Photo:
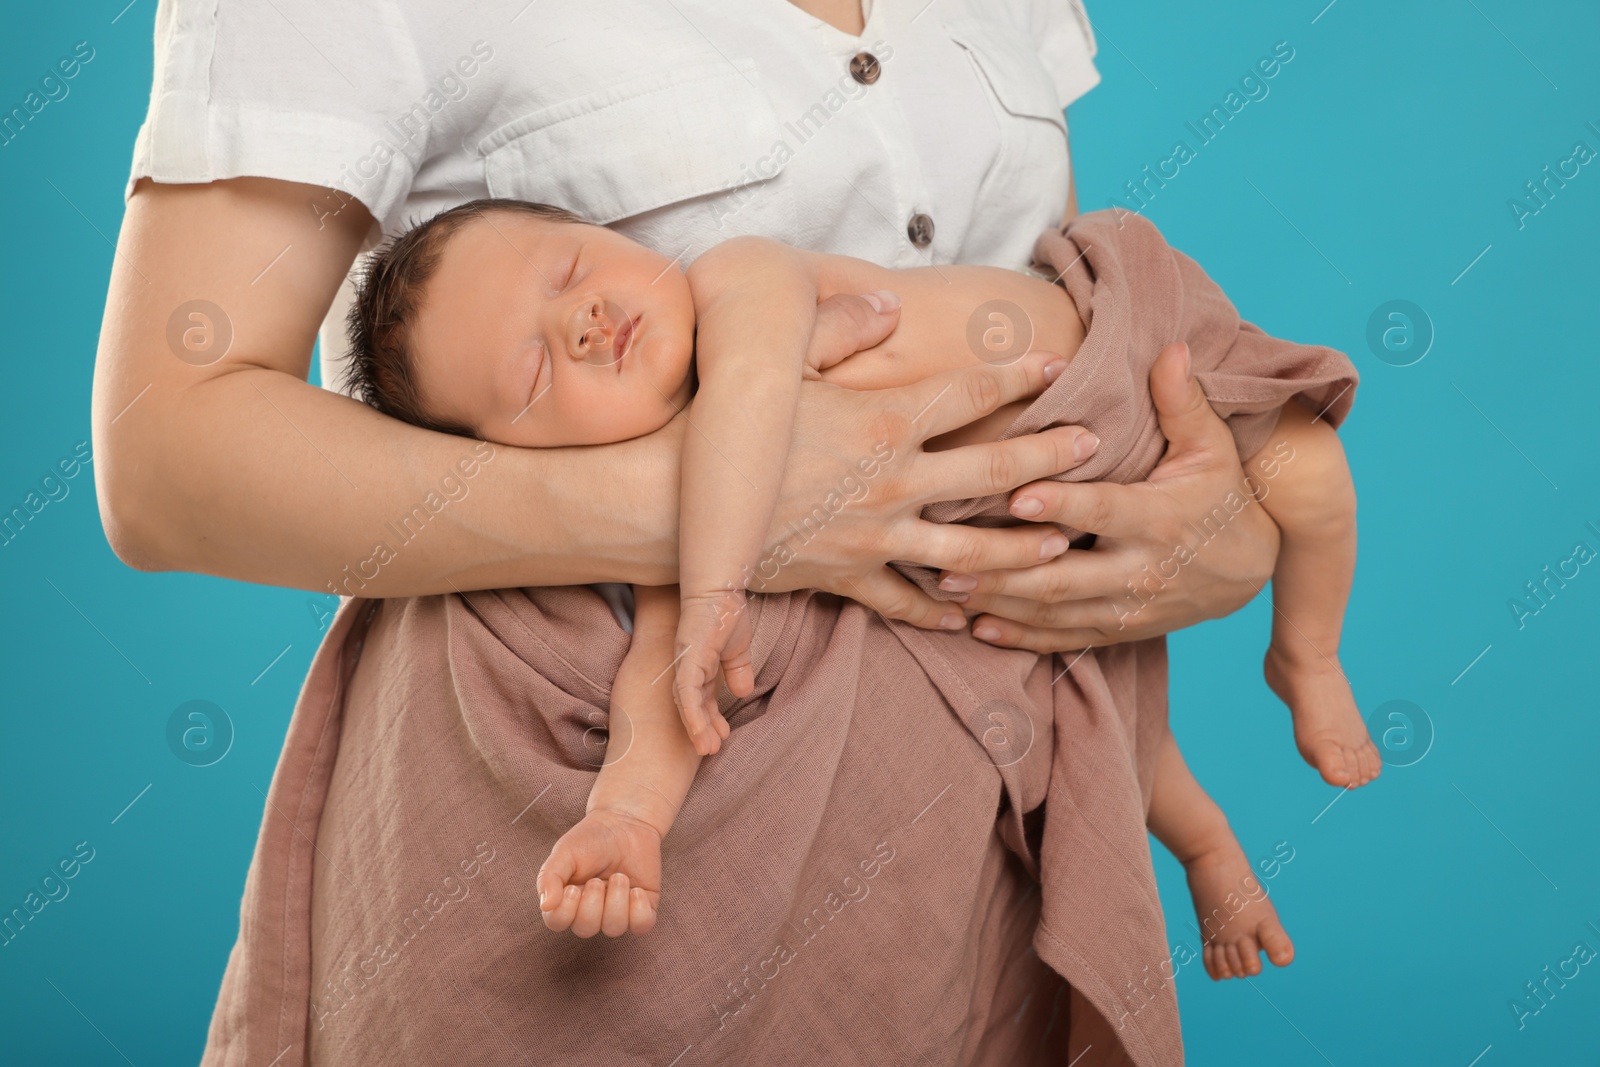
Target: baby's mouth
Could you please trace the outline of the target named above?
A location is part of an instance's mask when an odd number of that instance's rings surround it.
[[[642,315],[626,320],[614,337],[613,346],[619,373],[624,359],[627,355],[636,332],[638,323],[642,319]]]

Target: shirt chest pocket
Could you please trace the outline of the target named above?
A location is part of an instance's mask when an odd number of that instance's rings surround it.
[[[1054,85],[1036,50],[1022,34],[991,22],[977,19],[955,19],[944,24],[947,34],[969,55],[999,110],[1010,116],[1055,126],[1064,138],[1066,129],[1063,109],[1059,106]]]
[[[745,60],[674,68],[529,113],[486,136],[478,146],[490,195],[552,204],[576,212],[593,223],[606,224],[679,202],[730,191],[775,176],[786,160],[771,158],[770,148],[779,138],[779,120],[759,83],[755,64]]]
[[[970,238],[979,247],[994,247],[1004,229],[1051,226],[1058,221],[1066,203],[1070,178],[1065,117],[1053,82],[1033,44],[1020,32],[990,20],[955,19],[944,22],[945,33],[965,52],[989,104],[998,130],[998,147],[978,189],[976,200],[984,209],[974,218]]]

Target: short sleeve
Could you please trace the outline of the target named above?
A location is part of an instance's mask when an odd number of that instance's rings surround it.
[[[172,183],[201,183],[242,176],[266,177],[333,188],[357,198],[382,220],[405,199],[427,150],[426,135],[406,137],[393,118],[426,93],[415,43],[420,30],[406,4],[342,5],[299,0],[252,3],[241,0],[160,0],[156,15],[153,83],[147,116],[138,133],[125,198],[141,176]]]
[[[1065,109],[1099,83],[1100,76],[1094,62],[1097,44],[1088,16],[1080,0],[1035,0],[1032,20],[1041,59],[1056,87],[1059,105]]]

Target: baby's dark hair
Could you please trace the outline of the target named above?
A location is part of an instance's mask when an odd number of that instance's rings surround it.
[[[423,408],[416,382],[409,338],[424,288],[436,270],[446,241],[469,221],[485,217],[492,212],[522,213],[556,221],[582,223],[588,221],[560,207],[507,198],[482,198],[450,208],[417,225],[370,253],[359,267],[356,296],[346,319],[351,358],[342,383],[347,392],[385,414],[437,432],[476,437],[472,428],[431,417]]]

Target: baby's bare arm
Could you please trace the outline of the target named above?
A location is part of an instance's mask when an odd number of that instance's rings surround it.
[[[721,680],[739,697],[754,688],[750,658],[751,626],[744,595],[760,554],[786,470],[809,339],[815,325],[818,286],[814,272],[799,252],[764,238],[737,238],[706,252],[688,271],[696,314],[696,355],[700,381],[683,452],[680,530],[680,613],[674,686],[677,706],[698,752],[714,754],[730,731],[716,704]]]
[[[687,271],[697,316],[696,356],[700,385],[693,409],[693,427],[684,445],[680,531],[680,588],[685,601],[710,593],[743,590],[745,571],[758,557],[784,473],[809,338],[816,320],[817,286],[813,275],[796,251],[772,240],[744,237],[720,244],[698,258]]]
[[[661,838],[669,831],[697,769],[698,759],[677,719],[668,683],[678,599],[672,587],[637,587],[633,641],[612,686],[609,742],[605,761],[589,797],[585,817],[558,839],[536,875],[541,917],[549,929],[589,937],[602,932],[611,937],[647,933],[655,926],[662,890]]]
[[[664,837],[672,825],[701,762],[680,721],[672,695],[672,666],[679,609],[677,586],[636,586],[633,640],[614,681],[610,701],[611,711],[606,759],[590,795],[585,811],[604,809],[645,821]]]

